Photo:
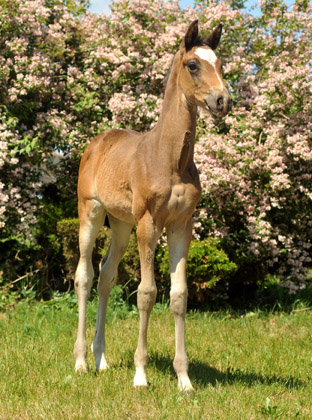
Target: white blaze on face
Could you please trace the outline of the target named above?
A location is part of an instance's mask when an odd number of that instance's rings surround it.
[[[216,73],[217,78],[220,83],[220,87],[223,88],[224,88],[223,82],[222,81],[216,69],[216,65],[217,57],[214,52],[213,50],[205,48],[197,48],[195,52],[196,55],[201,59],[206,61],[212,66]]]

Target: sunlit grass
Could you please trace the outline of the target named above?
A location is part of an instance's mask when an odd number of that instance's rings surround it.
[[[74,373],[73,346],[76,334],[77,316],[74,302],[59,299],[53,303],[20,304],[13,310],[0,314],[0,418],[30,420],[114,419],[261,419],[270,418],[293,419],[312,419],[312,391],[311,387],[312,365],[312,316],[310,310],[303,308],[297,312],[268,314],[263,312],[252,312],[242,315],[227,313],[191,313],[187,315],[187,349],[189,357],[189,373],[195,389],[194,395],[187,396],[177,391],[177,382],[172,366],[174,351],[174,324],[168,307],[158,306],[152,315],[149,330],[149,348],[150,360],[148,368],[149,389],[133,389],[132,384],[134,372],[133,355],[136,345],[138,330],[138,315],[136,311],[123,307],[121,303],[110,308],[107,332],[107,358],[111,369],[99,375],[95,373],[92,355],[88,355],[89,373],[84,375]],[[96,305],[94,301],[89,305],[87,332],[89,344],[93,338],[95,322]]]

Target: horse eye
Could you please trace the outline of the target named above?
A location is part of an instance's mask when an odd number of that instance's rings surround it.
[[[190,72],[193,72],[197,70],[198,68],[196,63],[194,62],[189,62],[188,64],[187,62],[187,66]]]

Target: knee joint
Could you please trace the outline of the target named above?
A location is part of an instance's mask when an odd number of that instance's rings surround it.
[[[187,288],[186,288],[182,290],[172,290],[170,293],[170,302],[172,313],[176,315],[184,315],[186,311],[187,301]]]
[[[76,291],[81,290],[85,290],[89,291],[90,288],[92,283],[93,277],[92,273],[91,273],[84,275],[79,274],[81,273],[76,272],[74,283],[74,286]]]
[[[157,294],[157,290],[156,287],[148,288],[144,288],[139,286],[138,291],[138,296],[137,300],[138,304],[138,309],[141,310],[146,311],[150,311],[152,308],[155,302]]]

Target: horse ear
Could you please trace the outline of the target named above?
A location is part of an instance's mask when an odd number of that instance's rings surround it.
[[[186,52],[192,49],[192,48],[195,44],[198,37],[198,20],[196,20],[192,22],[189,27],[184,38],[184,45]]]
[[[207,45],[213,50],[215,50],[219,44],[222,32],[222,24],[219,24],[212,32],[212,33],[204,38],[202,42]]]

